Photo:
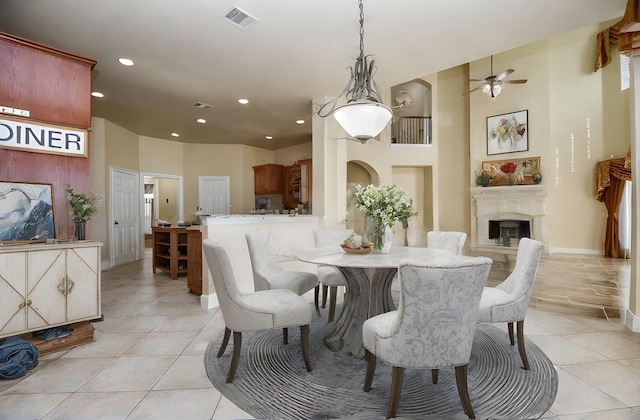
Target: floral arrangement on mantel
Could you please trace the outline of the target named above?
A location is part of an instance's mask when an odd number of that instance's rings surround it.
[[[515,172],[517,167],[516,168],[516,164],[512,162],[506,162],[500,166],[500,170],[504,173],[507,174],[511,174]]]
[[[485,187],[489,186],[489,184],[493,178],[487,171],[483,170],[479,173],[480,174],[476,173],[476,180],[475,178],[476,185]]]
[[[356,185],[354,195],[354,207],[364,211],[366,216],[372,218],[379,219],[384,226],[392,227],[395,222],[402,221],[404,225],[410,217],[417,215],[417,213],[413,208],[412,201],[407,195],[405,191],[395,185],[383,185],[375,186],[371,184],[366,186]]]
[[[74,222],[85,222],[91,219],[93,215],[97,212],[96,204],[94,199],[86,194],[82,193],[76,193],[71,186],[67,183],[66,191],[69,202],[70,203]]]
[[[506,162],[500,166],[500,170],[508,176],[508,185],[511,185],[510,186],[514,184],[513,174],[515,173],[517,167],[515,163],[511,162]]]

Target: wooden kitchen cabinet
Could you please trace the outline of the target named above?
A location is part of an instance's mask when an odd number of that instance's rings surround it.
[[[284,206],[288,208],[296,208],[300,202],[299,200],[300,196],[301,169],[299,165],[284,166],[283,173],[284,183],[285,187],[284,188],[282,201]]]
[[[17,245],[0,249],[0,338],[69,324],[81,321],[97,319],[101,317],[101,301],[100,242],[89,241],[81,243],[73,242],[61,244]]]
[[[284,167],[283,172],[284,183],[283,200],[283,204],[288,208],[296,208],[300,204],[308,203],[306,204],[311,207],[312,187],[312,163],[311,159],[305,159],[299,161],[293,165]]]
[[[283,166],[275,164],[265,164],[252,167],[254,170],[254,183],[255,195],[274,194],[281,194],[283,187]]]

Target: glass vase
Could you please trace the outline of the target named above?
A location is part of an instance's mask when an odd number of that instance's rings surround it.
[[[86,222],[82,221],[76,221],[75,224],[75,235],[77,240],[85,240],[86,238]]]
[[[367,225],[364,237],[364,241],[372,244],[372,252],[377,253],[382,253],[384,254],[389,253],[392,243],[392,232],[391,228],[383,223],[381,218],[375,217],[371,217],[367,219]]]

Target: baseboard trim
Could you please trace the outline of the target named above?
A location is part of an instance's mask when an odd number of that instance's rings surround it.
[[[640,317],[634,315],[628,308],[625,313],[625,323],[626,325],[631,331],[636,332],[640,332]]]
[[[588,255],[603,256],[603,252],[601,250],[585,249],[570,248],[550,247],[549,253],[552,254],[560,253],[561,254],[569,254]]]
[[[217,296],[214,292],[214,294],[206,295],[201,295],[200,299],[200,303],[202,308],[207,310],[219,307],[219,302],[217,298]]]

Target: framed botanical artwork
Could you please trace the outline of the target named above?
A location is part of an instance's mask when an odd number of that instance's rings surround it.
[[[487,155],[493,155],[507,153],[526,151],[528,150],[528,111],[525,110],[516,112],[487,117]]]
[[[541,182],[542,178],[540,171],[540,157],[528,157],[519,159],[487,161],[482,162],[482,174],[489,178],[488,186],[511,185],[522,185],[537,184]]]
[[[19,241],[42,240],[55,237],[54,227],[53,200],[52,184],[5,182],[0,182],[0,241]]]

